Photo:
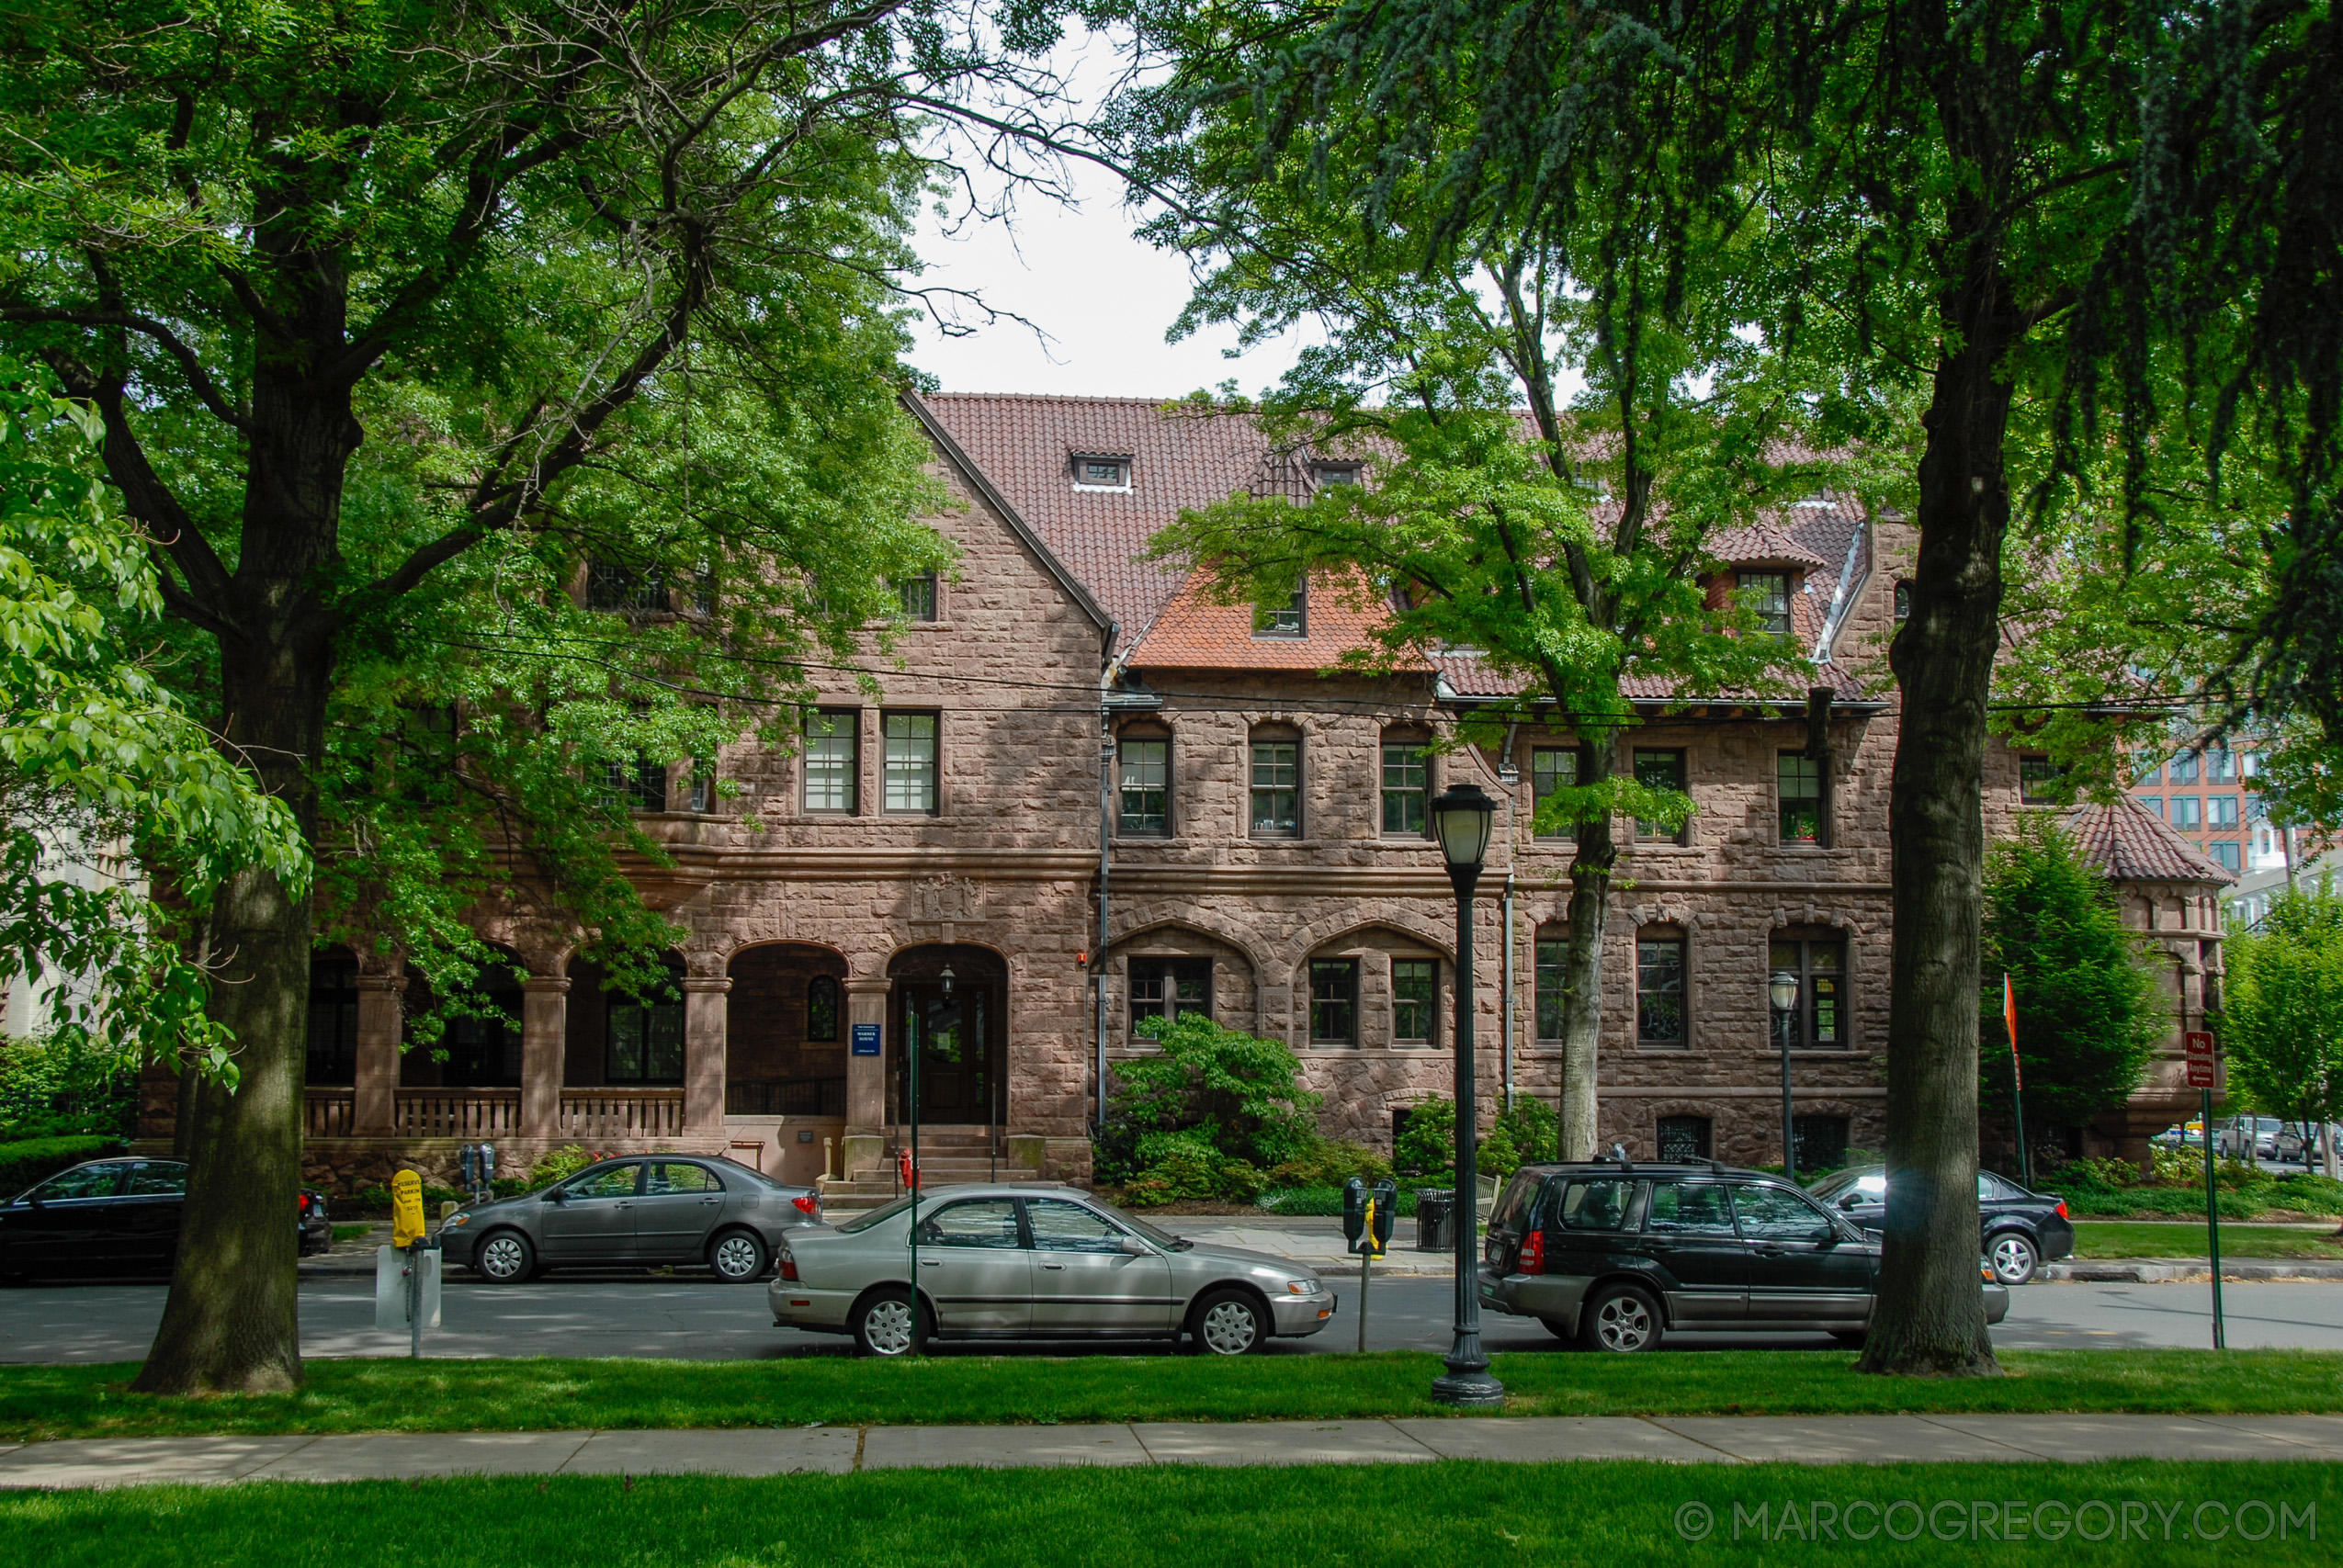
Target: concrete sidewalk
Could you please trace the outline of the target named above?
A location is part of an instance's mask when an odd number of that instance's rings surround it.
[[[271,1480],[330,1482],[479,1475],[707,1473],[752,1477],[964,1466],[989,1468],[1417,1462],[1445,1459],[1525,1461],[1629,1459],[1690,1463],[2071,1462],[2113,1459],[2343,1461],[2343,1415],[2231,1416],[2030,1415],[1760,1417],[1453,1418],[1262,1423],[1164,1423],[1002,1427],[899,1427],[134,1438],[54,1441],[0,1449],[0,1490]]]

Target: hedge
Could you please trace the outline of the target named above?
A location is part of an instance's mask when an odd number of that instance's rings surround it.
[[[119,1138],[100,1134],[51,1137],[0,1143],[0,1195],[13,1196],[56,1172],[85,1161],[121,1152],[125,1145]]]

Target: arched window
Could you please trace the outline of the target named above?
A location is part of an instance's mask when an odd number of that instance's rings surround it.
[[[839,993],[837,981],[831,976],[816,976],[808,982],[805,1040],[810,1043],[835,1043],[839,1038]]]

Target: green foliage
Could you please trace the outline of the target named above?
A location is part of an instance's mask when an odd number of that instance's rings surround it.
[[[2233,1089],[2276,1115],[2311,1124],[2343,1118],[2343,898],[2323,888],[2289,891],[2277,898],[2258,930],[2236,933],[2224,947],[2227,973],[2220,1024]]]
[[[2171,1025],[2156,979],[2144,960],[2137,937],[2123,928],[2111,886],[2047,813],[2025,813],[2017,820],[2015,836],[1990,848],[1986,873],[1979,1086],[1979,1103],[2008,1113],[2012,1089],[2002,1010],[2001,976],[2008,972],[2014,985],[2027,1117],[2036,1124],[2083,1123],[2134,1089]]]
[[[83,1162],[119,1152],[123,1146],[120,1138],[106,1135],[77,1135],[74,1136],[48,1136],[0,1143],[0,1198],[9,1197],[60,1170]]]
[[[1190,1014],[1168,1024],[1152,1020],[1145,1032],[1160,1046],[1160,1055],[1120,1062],[1096,1160],[1100,1179],[1111,1181],[1137,1177],[1148,1170],[1142,1146],[1149,1134],[1192,1133],[1226,1160],[1266,1170],[1309,1153],[1320,1140],[1311,1115],[1320,1097],[1299,1087],[1301,1063],[1287,1045],[1225,1028],[1202,1014]]]
[[[1522,1164],[1548,1163],[1558,1159],[1559,1120],[1556,1109],[1533,1094],[1518,1094],[1511,1109],[1499,1112],[1494,1128],[1504,1132]]]
[[[1476,1150],[1476,1165],[1478,1175],[1501,1179],[1511,1176],[1524,1162],[1507,1126],[1500,1122],[1479,1139]]]
[[[1364,1145],[1347,1141],[1321,1140],[1300,1156],[1280,1163],[1269,1174],[1272,1186],[1282,1189],[1339,1189],[1354,1177],[1371,1182],[1393,1175],[1390,1162]]]
[[[2110,1157],[2077,1157],[2066,1162],[2051,1174],[2051,1179],[2062,1185],[2060,1189],[2086,1187],[2111,1192],[2133,1187],[2139,1179],[2141,1174],[2129,1161]]]
[[[1400,1176],[1416,1179],[1421,1185],[1441,1186],[1454,1182],[1455,1108],[1453,1100],[1432,1096],[1411,1109],[1396,1139],[1393,1164]]]
[[[1260,1208],[1280,1214],[1302,1216],[1340,1217],[1344,1212],[1344,1189],[1339,1185],[1277,1185],[1267,1190],[1258,1201]],[[1403,1183],[1398,1188],[1393,1213],[1399,1218],[1414,1218],[1417,1213],[1416,1188]],[[1399,1244],[1395,1235],[1394,1248]]]
[[[570,1145],[549,1151],[538,1156],[528,1175],[529,1190],[551,1185],[576,1174],[602,1157],[588,1152],[579,1145]]]
[[[0,1139],[10,1140],[84,1134],[128,1135],[132,1130],[137,1106],[137,1077],[119,1052],[70,1035],[62,1039],[0,1040]]]

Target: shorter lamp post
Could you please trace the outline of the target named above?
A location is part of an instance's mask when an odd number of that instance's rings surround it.
[[[1795,1009],[1799,999],[1800,981],[1796,974],[1777,970],[1769,980],[1769,991],[1780,1043],[1781,1066],[1782,1125],[1784,1156],[1784,1174],[1794,1178],[1796,1171],[1794,1130],[1791,1065],[1791,1046],[1796,1032]]]
[[[1477,1300],[1477,1137],[1473,1022],[1474,994],[1473,894],[1492,835],[1495,802],[1474,784],[1453,784],[1432,802],[1430,814],[1457,901],[1455,1051],[1454,1292],[1455,1315],[1453,1346],[1445,1359],[1446,1372],[1432,1382],[1432,1395],[1436,1402],[1470,1408],[1501,1405],[1504,1386],[1488,1374],[1488,1361],[1479,1341]]]

